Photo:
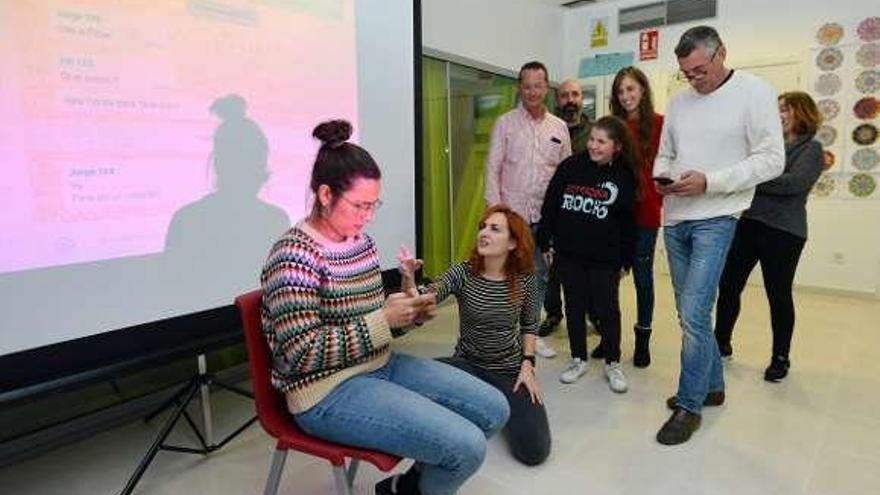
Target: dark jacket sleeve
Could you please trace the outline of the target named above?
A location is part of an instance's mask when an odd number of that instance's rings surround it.
[[[773,195],[799,195],[809,191],[817,180],[822,170],[823,161],[821,144],[814,140],[810,140],[801,147],[788,153],[786,157],[786,169],[782,175],[770,181],[761,184],[757,186],[756,192],[760,194]]]
[[[620,221],[621,245],[621,260],[622,268],[629,270],[634,264],[636,241],[635,204],[635,178],[631,174],[627,173],[623,182],[627,184],[626,193],[622,198],[619,221]]]
[[[550,182],[546,191],[542,206],[541,217],[537,234],[536,244],[536,248],[543,252],[548,251],[552,245],[553,235],[555,231],[555,225],[559,212],[563,191],[566,172],[575,156],[571,156],[559,164]]]

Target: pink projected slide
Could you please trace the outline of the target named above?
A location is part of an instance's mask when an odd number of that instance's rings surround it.
[[[6,3],[0,10],[0,54],[5,62],[0,79],[0,273],[159,253],[189,234],[210,243],[214,227],[204,227],[203,216],[220,214],[257,219],[269,233],[302,216],[307,206],[308,174],[317,146],[309,134],[317,121],[340,116],[357,123],[357,74],[353,1],[292,2],[279,0],[127,0],[51,1]]]

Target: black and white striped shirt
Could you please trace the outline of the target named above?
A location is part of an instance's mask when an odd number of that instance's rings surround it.
[[[537,288],[534,274],[523,274],[518,276],[519,297],[512,297],[507,280],[496,281],[472,274],[468,263],[460,263],[450,267],[424,290],[436,293],[438,304],[450,295],[455,295],[459,306],[460,334],[455,350],[455,355],[487,370],[509,373],[518,373],[522,362],[522,336],[526,334],[537,334],[540,306],[536,298]]]

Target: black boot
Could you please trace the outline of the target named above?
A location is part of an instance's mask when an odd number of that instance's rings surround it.
[[[415,463],[407,472],[389,477],[382,480],[375,485],[375,495],[421,495],[418,487],[420,476],[420,471]]]
[[[648,367],[651,361],[649,345],[650,347],[650,337],[652,332],[652,328],[643,328],[638,326],[634,326],[635,340],[635,347],[633,363],[635,367],[642,368]]]
[[[772,382],[777,382],[783,380],[787,375],[791,364],[787,356],[773,356],[770,365],[766,369],[764,375],[764,380]]]

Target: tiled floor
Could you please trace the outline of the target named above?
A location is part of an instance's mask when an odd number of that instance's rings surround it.
[[[735,336],[735,358],[726,368],[728,402],[723,407],[704,410],[703,425],[688,444],[666,448],[656,443],[653,436],[668,414],[662,401],[675,390],[680,333],[674,325],[669,279],[659,275],[652,367],[640,371],[625,363],[631,391],[620,396],[609,391],[598,362],[590,362],[588,374],[576,385],[562,385],[557,378],[565,363],[567,343],[561,330],[549,340],[563,352],[554,360],[539,360],[539,374],[548,406],[553,433],[553,454],[543,467],[525,468],[511,459],[501,439],[493,439],[485,465],[462,490],[462,494],[635,494],[877,495],[880,486],[880,302],[805,293],[797,294],[798,316],[790,376],[782,384],[768,384],[760,378],[769,358],[768,307],[759,288],[746,289],[743,314]],[[148,445],[156,426],[137,422],[0,471],[0,494],[76,495],[118,493]],[[261,493],[273,444],[259,428],[254,426],[222,450],[206,458],[161,452],[134,493],[145,494],[246,494]],[[445,355],[451,351],[457,322],[454,305],[443,308],[437,320],[397,342],[397,349],[425,356]],[[280,494],[333,494],[331,473],[324,463],[300,454],[290,454]],[[246,401],[217,392],[214,402],[217,427],[221,432],[249,415],[252,405]],[[357,493],[372,494],[372,485],[382,474],[365,465],[357,479]],[[623,292],[624,329],[630,328],[634,304],[630,280],[626,280]],[[624,360],[631,360],[632,334],[624,330]],[[185,429],[180,428],[179,437],[186,439]]]

